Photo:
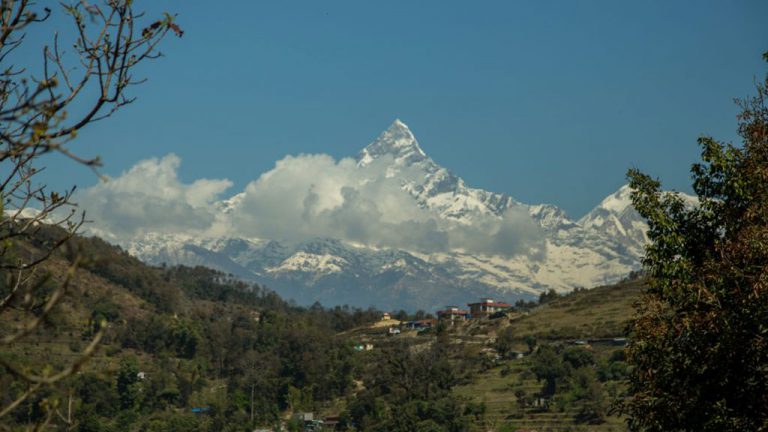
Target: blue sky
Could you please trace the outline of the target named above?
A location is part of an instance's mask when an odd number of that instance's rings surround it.
[[[228,178],[234,194],[288,154],[325,153],[337,159],[354,155],[398,117],[411,127],[427,154],[474,186],[509,194],[526,203],[555,203],[577,218],[623,184],[627,168],[636,167],[661,178],[669,189],[689,190],[688,166],[698,158],[696,139],[701,133],[735,141],[735,98],[753,95],[754,80],[768,70],[760,57],[768,48],[768,1],[641,1],[498,1],[476,2],[441,1],[348,1],[232,2],[221,3],[182,1],[146,2],[150,15],[174,10],[185,33],[182,39],[168,38],[162,49],[168,56],[141,69],[150,81],[132,91],[138,102],[80,134],[75,149],[85,155],[100,155],[105,161],[104,173],[115,176],[143,159],[174,153],[181,159],[180,178],[188,183],[200,178]],[[49,184],[89,186],[98,181],[90,171],[53,157],[45,177]],[[51,36],[44,31],[33,33],[23,55],[31,62],[40,55],[31,45]]]

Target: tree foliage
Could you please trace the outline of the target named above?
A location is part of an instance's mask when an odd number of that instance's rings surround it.
[[[702,161],[692,167],[693,187],[699,203],[692,206],[676,194],[663,192],[659,182],[636,170],[629,171],[634,207],[648,220],[650,243],[643,263],[649,279],[649,287],[639,308],[626,358],[632,366],[630,391],[633,397],[626,405],[630,428],[637,430],[665,431],[768,430],[768,260],[768,79],[757,84],[757,96],[739,102],[738,131],[743,141],[742,147],[719,142],[709,137],[699,138]]]
[[[384,349],[376,362],[367,366],[374,368],[365,372],[364,377],[365,390],[357,394],[350,402],[343,416],[346,426],[355,430],[388,431],[467,431],[471,418],[482,416],[484,408],[476,404],[465,403],[452,394],[451,390],[456,381],[456,372],[448,357],[452,348],[447,332],[443,330],[438,333],[435,343],[427,349],[416,351],[405,341],[399,340]]]
[[[169,14],[156,21],[145,21],[140,13],[134,13],[131,1],[107,0],[97,3],[81,1],[61,5],[61,11],[38,6],[31,0],[0,1],[0,175],[0,314],[21,314],[17,328],[3,329],[0,335],[0,350],[7,350],[34,332],[55,315],[55,308],[68,291],[73,273],[81,260],[75,259],[69,272],[57,280],[45,271],[45,264],[54,252],[62,247],[84,222],[84,215],[77,212],[70,200],[75,189],[51,190],[38,182],[38,175],[44,168],[40,161],[44,155],[54,153],[62,155],[78,164],[94,168],[100,165],[98,158],[83,158],[69,147],[80,131],[92,123],[108,117],[134,100],[128,93],[128,88],[142,81],[132,75],[137,65],[159,56],[157,46],[168,32],[182,33]],[[92,354],[102,335],[97,329],[91,341],[70,365],[62,365],[56,370],[29,370],[21,363],[0,355],[0,366],[19,380],[11,398],[0,409],[0,418],[10,413],[26,400],[47,387],[53,386],[78,370]],[[26,31],[46,27],[50,17],[58,11],[71,19],[71,29],[51,29],[51,44],[40,47],[29,46]],[[45,223],[60,227],[59,236],[37,245],[36,253],[19,246],[19,241],[30,241]],[[40,48],[40,67],[19,64],[16,53]],[[52,399],[40,424],[45,425],[58,412]]]

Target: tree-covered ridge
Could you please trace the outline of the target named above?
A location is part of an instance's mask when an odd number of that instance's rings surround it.
[[[218,272],[203,268],[155,268],[147,266],[101,240],[75,237],[69,244],[69,252],[64,251],[51,259],[46,268],[55,280],[68,265],[67,260],[84,257],[82,269],[78,270],[71,295],[64,300],[60,312],[51,316],[48,323],[28,343],[15,345],[6,355],[31,364],[49,364],[55,368],[68,354],[107,322],[102,347],[85,372],[24,402],[24,406],[14,412],[14,423],[34,423],[43,412],[40,403],[66,405],[70,399],[74,400],[72,425],[85,430],[128,430],[134,425],[145,425],[163,412],[186,413],[201,429],[219,430],[240,425],[278,422],[281,413],[287,409],[313,410],[317,405],[345,395],[352,384],[352,346],[336,333],[380,318],[379,311],[337,307],[329,310],[318,305],[305,309],[288,303],[269,290],[236,281]],[[42,229],[34,241],[17,245],[27,253],[33,253],[57,234],[55,229]],[[13,386],[13,372],[3,369],[0,381],[12,391],[2,393],[3,401],[9,401],[25,388]],[[41,357],[34,347],[57,348],[63,341],[66,349],[54,350],[48,358]],[[188,415],[193,407],[206,408],[207,415],[192,417]],[[13,320],[0,323],[6,329],[14,326]]]
[[[484,357],[465,357],[464,347],[448,337],[448,329],[443,326],[416,339],[380,338],[375,352],[355,353],[359,329],[369,336],[368,325],[381,319],[381,311],[346,307],[299,307],[263,287],[248,284],[216,271],[200,267],[150,267],[100,239],[75,236],[45,264],[45,271],[54,282],[78,259],[80,267],[72,279],[72,289],[40,330],[6,354],[10,358],[36,366],[55,369],[97,332],[103,332],[102,344],[81,373],[26,400],[12,415],[10,425],[36,424],[52,405],[61,417],[51,420],[53,426],[83,430],[235,430],[262,425],[280,425],[291,412],[331,413],[340,417],[340,427],[358,430],[409,430],[433,426],[439,430],[465,430],[470,420],[482,414],[479,407],[452,395],[453,386],[469,379]],[[32,239],[14,244],[22,254],[39,254],[60,235],[56,227],[41,226]],[[13,371],[0,369],[0,384],[13,390],[1,396],[6,402],[25,390],[13,384]],[[394,322],[431,317],[422,311],[411,314],[401,311],[392,314]],[[4,328],[14,327],[14,320],[0,321]],[[400,406],[407,406],[407,415],[400,415]],[[376,410],[367,412],[369,402]]]

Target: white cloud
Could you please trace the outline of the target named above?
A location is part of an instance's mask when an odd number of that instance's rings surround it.
[[[354,160],[347,158],[336,162],[328,155],[301,155],[295,157],[289,156],[278,162],[274,168],[246,186],[241,204],[231,213],[231,224],[239,235],[292,240],[302,240],[313,237],[325,237],[338,238],[372,245],[433,250],[448,249],[446,233],[440,231],[433,215],[418,207],[413,199],[401,189],[398,178],[386,176],[387,160],[382,160],[360,170]]]
[[[213,223],[217,213],[212,205],[218,196],[233,184],[228,180],[214,180],[202,179],[185,186],[178,178],[179,157],[172,153],[160,159],[155,158],[142,161],[116,178],[109,178],[87,189],[77,197],[78,204],[85,209],[88,219],[94,221],[94,225],[88,228],[94,233],[113,240],[119,240],[149,232],[161,232],[186,233],[207,231]]]
[[[488,217],[484,220],[477,221],[471,226],[463,226],[449,230],[452,247],[460,248],[470,252],[491,255],[510,256],[520,254],[525,254],[535,258],[543,258],[546,252],[545,237],[540,227],[530,216],[526,209],[518,207],[513,207],[506,210],[501,218]]]
[[[393,176],[390,159],[380,158],[360,169],[354,160],[347,158],[336,161],[328,155],[309,155],[289,156],[277,162],[275,167],[245,187],[237,204],[228,212],[222,212],[215,202],[233,184],[228,180],[199,180],[186,185],[178,179],[179,158],[172,154],[163,158],[145,160],[115,178],[87,189],[78,199],[94,222],[93,233],[118,241],[149,232],[184,233],[195,235],[224,235],[298,241],[319,237],[336,238],[381,247],[392,247],[428,252],[462,249],[474,253],[506,255],[543,252],[543,234],[525,210],[509,209],[502,219],[490,216],[471,226],[464,226],[445,220],[418,206],[415,200],[402,189],[402,180],[414,178],[419,172],[399,172]]]

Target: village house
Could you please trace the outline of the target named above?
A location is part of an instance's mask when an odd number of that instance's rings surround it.
[[[437,311],[438,319],[450,321],[452,322],[457,321],[463,321],[469,318],[469,312],[465,310],[460,309],[455,306],[446,306],[446,308],[442,310]]]
[[[292,415],[292,418],[299,421],[304,422],[310,422],[314,421],[314,413],[310,412],[297,412]]]
[[[310,431],[319,430],[322,425],[322,420],[315,420],[314,413],[310,412],[300,412],[298,413],[294,413],[292,416],[293,419],[301,424],[301,430]]]
[[[495,313],[507,310],[513,306],[507,303],[493,301],[495,300],[491,298],[482,298],[480,302],[468,304],[472,318],[476,318],[487,317]]]
[[[336,430],[337,427],[341,420],[340,416],[334,415],[336,416],[326,416],[323,420],[323,427],[330,430]]]
[[[384,321],[392,319],[390,313],[386,312],[385,311],[382,315],[381,320]]]
[[[438,324],[435,319],[425,319],[423,320],[408,321],[406,324],[406,328],[419,331],[429,329],[434,327]]]

